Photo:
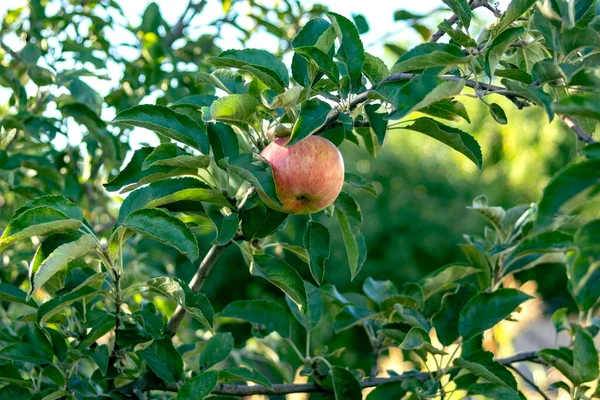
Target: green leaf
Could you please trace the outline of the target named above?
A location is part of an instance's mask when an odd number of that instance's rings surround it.
[[[313,285],[306,281],[304,281],[308,303],[307,302],[308,307],[305,313],[300,312],[300,311],[294,302],[286,295],[286,301],[293,315],[304,328],[309,331],[315,328],[319,322],[321,318],[323,307],[321,292]]]
[[[321,137],[325,138],[331,142],[337,147],[338,147],[342,144],[346,137],[346,131],[343,124],[337,122],[333,128],[330,128],[321,133]]]
[[[541,84],[555,81],[561,79],[568,80],[566,76],[564,71],[560,68],[559,64],[554,62],[554,60],[543,60],[534,64],[532,69],[533,77]]]
[[[241,221],[241,228],[246,240],[259,239],[263,238],[272,234],[284,223],[288,216],[288,214],[283,213],[270,209],[263,203],[259,201],[252,207],[247,207],[243,209],[240,215]]]
[[[533,77],[525,71],[517,68],[512,68],[510,69],[497,69],[495,72],[495,76],[507,78],[513,80],[518,81],[527,85],[533,84]]]
[[[226,359],[233,349],[234,347],[234,339],[231,333],[227,332],[225,333],[219,333],[209,339],[206,343],[200,355],[200,370],[203,371],[213,366]]]
[[[423,133],[445,144],[466,156],[480,169],[482,168],[483,160],[480,147],[476,140],[469,134],[456,128],[452,128],[432,119],[424,117],[419,119],[412,124],[402,128]]]
[[[173,143],[163,143],[152,150],[152,151],[144,160],[142,164],[142,169],[147,169],[152,166],[158,166],[154,163],[184,155],[189,155],[184,149],[180,147]]]
[[[42,325],[49,321],[52,317],[67,307],[74,303],[97,295],[104,292],[93,287],[84,286],[68,294],[53,298],[40,306],[37,315],[38,323]]]
[[[465,85],[465,81],[461,79],[457,81],[449,81],[438,84],[431,90],[419,101],[409,108],[405,106],[402,110],[398,110],[393,114],[394,118],[402,118],[411,112],[420,110],[446,98],[460,94]],[[438,78],[437,82],[439,82]]]
[[[354,279],[360,271],[366,259],[366,253],[367,251],[364,238],[360,230],[362,223],[362,216],[359,205],[351,196],[342,191],[335,201],[335,211],[340,227],[349,263],[351,275],[351,279]]]
[[[239,225],[239,218],[237,213],[233,213],[224,217],[221,225],[218,231],[217,237],[211,242],[214,245],[223,246],[230,242],[235,236],[237,232]]]
[[[289,315],[285,308],[274,301],[262,300],[239,300],[229,303],[217,316],[221,318],[232,318],[242,320],[260,326],[268,332],[277,331],[283,337],[289,337],[290,323]]]
[[[159,378],[168,383],[177,383],[181,378],[183,374],[183,362],[181,356],[172,343],[171,338],[166,337],[162,339],[153,341],[149,346],[142,350],[137,352],[146,362],[148,366]]]
[[[374,390],[373,390],[367,395],[366,400],[382,400],[397,399],[401,399],[407,394],[407,390],[405,388],[406,384],[400,380],[395,381],[388,381],[376,386]]]
[[[64,197],[59,195],[46,195],[32,199],[16,210],[11,219],[13,219],[20,215],[27,210],[38,207],[49,207],[61,212],[68,216],[71,219],[83,221],[83,214],[79,207],[71,201]]]
[[[506,125],[508,122],[508,120],[504,111],[501,106],[496,103],[491,103],[488,109],[490,113],[496,122],[502,125]]]
[[[292,42],[292,47],[316,46],[322,37],[325,39],[329,35],[325,33],[333,30],[331,24],[323,18],[313,18],[308,21],[300,30]],[[292,74],[297,83],[305,87],[310,87],[316,75],[313,68],[309,68],[308,63],[304,58],[299,55],[294,54],[292,60]],[[329,55],[329,50],[324,46],[318,48]],[[332,42],[327,44],[332,45]]]
[[[503,230],[501,226],[501,222],[505,216],[506,212],[502,207],[494,206],[489,206],[487,196],[482,195],[475,198],[472,203],[472,206],[468,206],[467,208],[482,215],[488,219],[497,230],[500,234]]]
[[[587,311],[599,303],[598,291],[600,287],[600,250],[597,245],[600,241],[600,220],[597,219],[587,223],[578,230],[575,236],[575,241],[577,250],[574,256],[567,265],[567,274],[569,278],[568,286],[571,293],[575,299],[578,306],[581,311]]]
[[[502,277],[512,273],[529,269],[542,264],[567,264],[567,258],[565,254],[561,252],[556,253],[543,253],[531,254],[518,258],[507,265],[505,265],[502,271]]]
[[[582,154],[588,159],[600,159],[600,143],[594,143],[589,145],[588,145],[582,149]]]
[[[17,287],[7,283],[0,283],[0,300],[8,301],[26,305],[33,308],[39,308],[35,301],[31,299],[29,300],[27,299],[27,295],[24,291]]]
[[[146,282],[147,287],[152,291],[156,292],[170,299],[183,308],[197,320],[203,324],[208,330],[212,331],[213,317],[214,312],[210,303],[204,294],[200,293],[195,293],[184,283],[178,279],[169,277],[157,277]]]
[[[480,377],[491,383],[499,385],[508,387],[508,385],[499,377],[489,370],[484,365],[474,362],[466,360],[462,358],[457,358],[453,362],[455,366],[465,369],[470,372],[476,376]]]
[[[27,209],[10,220],[0,239],[0,253],[13,243],[20,240],[34,236],[45,236],[55,232],[59,232],[79,228],[82,224],[81,220],[70,219],[66,214],[51,207],[47,206],[42,206]]]
[[[425,15],[415,14],[414,13],[401,9],[394,12],[394,21],[414,20],[423,18],[424,16]]]
[[[210,115],[211,119],[233,124],[253,124],[255,120],[255,116],[259,103],[255,98],[247,94],[232,94],[225,97],[220,98],[214,101],[210,107]]]
[[[88,320],[88,326],[90,329],[86,336],[81,339],[77,347],[79,349],[84,349],[89,347],[100,338],[115,328],[116,324],[116,319],[114,314],[103,312],[96,317],[92,318],[89,313],[87,316]],[[102,369],[106,374],[106,366]]]
[[[233,67],[250,73],[256,77],[269,87],[281,94],[289,84],[289,77],[287,68],[283,62],[273,55],[265,50],[253,49],[244,49],[242,50],[228,50],[223,52],[216,57],[212,57],[207,60],[209,63],[218,67]]]
[[[498,64],[511,44],[518,39],[518,37],[525,32],[525,28],[521,27],[509,29],[503,32],[491,42],[485,55],[485,59],[484,68],[487,75],[491,78],[493,78],[496,68]]]
[[[389,70],[384,62],[379,58],[370,54],[365,52],[365,61],[362,70],[363,73],[371,83],[373,85],[375,85],[384,79],[389,75]]]
[[[348,173],[344,173],[344,181],[354,187],[359,188],[364,190],[375,197],[378,197],[378,193],[375,187],[372,183],[367,182],[362,176],[356,174]]]
[[[239,145],[237,136],[234,130],[228,125],[221,123],[208,123],[207,127],[210,144],[213,151],[214,159],[218,161],[225,157],[233,159],[239,156]]]
[[[357,91],[361,86],[362,69],[365,62],[365,54],[362,42],[358,31],[356,27],[350,20],[343,16],[332,12],[326,13],[334,28],[340,42],[341,46],[338,52],[338,57],[342,58],[347,67],[350,81],[352,86],[353,92]]]
[[[564,97],[552,105],[552,109],[559,114],[565,114],[571,116],[579,116],[595,118],[595,119],[600,120],[600,94],[589,93],[588,94],[574,95]]]
[[[577,196],[582,200],[579,194],[585,191],[586,195],[592,193],[600,186],[598,179],[600,178],[600,159],[592,159],[572,165],[566,167],[561,170],[553,177],[544,190],[543,196],[538,206],[536,222],[536,230],[541,231],[550,227],[564,215],[565,209],[569,209],[569,201]]]
[[[27,93],[23,85],[20,80],[16,75],[14,71],[10,68],[0,65],[0,81],[3,85],[11,88],[13,92],[14,98],[18,106],[19,110],[24,110],[27,106]]]
[[[480,293],[474,297],[465,305],[460,314],[458,329],[461,335],[465,341],[477,335],[494,326],[507,317],[523,302],[532,297],[515,289],[510,289],[502,288],[490,293],[486,292]]]
[[[269,255],[254,255],[250,269],[252,274],[266,279],[273,284],[278,287],[286,294],[290,297],[303,313],[307,311],[308,304],[306,291],[303,280],[296,270],[286,262],[279,258]]]
[[[174,102],[170,107],[174,109],[181,107],[194,107],[200,109],[206,106],[210,106],[214,101],[218,99],[218,97],[213,95],[200,94],[198,95],[193,95],[182,98]]]
[[[144,163],[147,157],[154,152],[154,148],[148,147],[144,147],[135,151],[130,161],[125,168],[110,181],[104,185],[107,191],[113,191],[121,190],[122,193],[130,191],[146,184],[176,176],[182,175],[193,174],[197,174],[197,169],[189,168],[177,168],[165,166],[156,166],[144,168]]]
[[[380,304],[385,300],[391,296],[399,294],[398,290],[394,284],[390,280],[381,281],[377,281],[370,277],[368,277],[364,282],[362,288],[363,292],[372,300],[377,303]]]
[[[517,392],[518,386],[517,382],[513,374],[505,366],[494,360],[494,355],[492,352],[486,351],[480,349],[465,355],[461,358],[470,362],[478,364],[484,367],[488,371],[504,382],[503,386],[510,388],[514,394]],[[477,376],[477,373],[473,372],[472,373]]]
[[[501,400],[523,400],[513,389],[509,388],[495,384],[489,383],[475,383],[468,386],[468,390],[469,394],[479,394],[484,396],[488,399]]]
[[[18,369],[13,362],[6,362],[2,361],[0,364],[0,382],[3,382],[15,385],[33,390],[33,386],[31,380],[27,380],[23,379]]]
[[[331,106],[326,102],[316,99],[312,99],[304,102],[302,104],[299,117],[293,127],[290,139],[286,144],[286,146],[291,146],[297,143],[316,132],[325,124],[328,115],[331,110]]]
[[[263,102],[267,101],[266,104],[268,107],[274,109],[279,108],[294,107],[296,106],[301,95],[305,93],[305,89],[301,86],[294,86],[283,93],[276,95],[270,99],[265,98],[264,93],[262,96]],[[274,95],[274,92],[270,93]]]
[[[438,25],[438,28],[444,32],[455,42],[464,47],[471,48],[476,48],[477,44],[475,40],[465,33],[460,29],[456,29],[452,26],[448,20],[444,20],[443,22]]]
[[[277,249],[281,249],[286,250],[291,252],[304,262],[308,264],[309,260],[309,255],[305,248],[301,246],[288,244],[288,243],[279,242],[272,245]]]
[[[219,165],[224,169],[228,168],[233,172],[252,184],[257,190],[261,192],[273,202],[277,206],[281,208],[282,204],[278,198],[272,169],[268,162],[258,154],[253,153],[244,153],[233,159],[225,158],[219,161]]]
[[[570,324],[569,323],[567,314],[568,312],[568,307],[564,307],[557,310],[552,314],[551,319],[557,334],[558,333],[569,329]]]
[[[423,296],[423,292],[421,288],[418,284],[410,282],[405,282],[402,287],[399,294],[392,294],[387,297],[381,302],[380,307],[382,310],[391,311],[394,307],[397,304],[417,310],[422,309],[424,300]]]
[[[510,257],[504,262],[509,263],[512,259],[535,253],[558,252],[564,252],[574,248],[573,239],[573,235],[565,232],[557,231],[553,231],[549,232],[544,232],[526,237],[512,252],[512,257]]]
[[[396,63],[390,70],[391,73],[397,73],[434,67],[464,64],[469,63],[470,57],[465,57],[460,48],[454,45],[434,43],[425,43],[416,46],[401,56]]]
[[[14,361],[23,362],[40,365],[45,365],[53,363],[53,348],[51,343],[43,329],[36,324],[28,325],[28,328],[21,338],[20,342],[8,345],[0,350],[0,358],[6,359]]]
[[[146,159],[145,164],[149,166],[145,168],[156,166],[164,166],[186,168],[207,169],[210,164],[210,157],[205,155],[201,155],[197,156],[185,154],[169,158],[157,160],[152,160],[148,165],[148,159]],[[150,158],[151,154],[148,158]]]
[[[419,110],[419,112],[436,117],[452,121],[456,121],[461,118],[470,123],[471,122],[469,116],[465,107],[462,103],[456,100],[448,99],[443,99],[428,106]]]
[[[369,127],[358,127],[353,131],[362,137],[364,142],[364,145],[368,152],[371,157],[377,157],[377,152],[381,149],[374,131]],[[346,132],[351,132],[350,130]]]
[[[63,244],[57,247],[39,266],[33,277],[33,284],[30,295],[41,288],[49,279],[67,264],[72,261],[95,249],[97,245],[96,239],[90,234],[84,234],[79,238],[71,242]]]
[[[409,330],[404,339],[400,344],[400,348],[404,350],[410,350],[414,351],[423,350],[429,353],[434,354],[439,354],[441,355],[446,353],[436,348],[430,343],[430,339],[428,333],[421,328],[415,326]]]
[[[372,141],[374,142],[374,147],[379,147],[383,145],[384,140],[387,130],[389,117],[387,112],[382,112],[380,113],[376,112],[381,106],[374,104],[367,104],[364,108],[367,118],[369,122],[370,126],[371,137],[376,137],[377,139]]]
[[[221,192],[211,188],[203,182],[197,179],[189,177],[184,177],[154,182],[149,185],[131,192],[125,199],[121,205],[117,221],[117,225],[122,224],[128,215],[140,209],[147,208],[165,207],[170,204],[184,201],[203,202],[208,202],[223,207],[231,206]]]
[[[364,15],[360,14],[352,14],[352,18],[360,34],[368,33],[369,29],[369,25]]]
[[[153,131],[166,137],[188,145],[200,151],[204,154],[208,154],[210,147],[205,127],[201,126],[196,122],[187,116],[176,112],[164,106],[152,105],[139,105],[120,112],[112,122],[122,123],[128,125],[145,128]]]
[[[339,71],[337,66],[331,57],[315,46],[304,46],[300,47],[295,47],[294,52],[304,58],[316,68],[328,77],[335,85],[339,85]]]
[[[177,399],[186,400],[194,400],[207,398],[217,385],[218,377],[218,371],[207,371],[198,375],[197,375],[185,382],[185,384],[178,390]]]
[[[337,366],[334,366],[331,371],[331,375],[333,383],[333,387],[335,396],[335,400],[362,400],[362,391],[360,383],[351,371],[345,368]]]
[[[458,286],[454,292],[445,294],[440,307],[432,318],[432,324],[436,331],[437,337],[442,345],[448,346],[455,342],[459,338],[458,326],[459,316],[463,306],[478,293],[476,289],[472,284],[464,284]]]
[[[45,86],[53,84],[55,81],[56,77],[54,72],[48,69],[41,67],[37,65],[28,65],[27,72],[29,76],[36,85],[41,86]]]
[[[535,2],[535,0],[514,0],[510,2],[506,11],[502,16],[498,23],[493,27],[492,31],[492,35],[496,36],[503,31],[528,10]]]
[[[471,10],[466,0],[442,0],[452,11],[458,18],[458,19],[463,26],[468,29],[470,25],[471,19]]]
[[[80,238],[82,233],[78,231],[67,231],[64,233],[56,233],[51,235],[44,239],[42,243],[38,247],[33,258],[29,264],[29,278],[30,287],[31,289],[34,285],[33,279],[40,266],[48,257],[52,253],[60,246],[64,244],[73,242],[75,240]],[[46,291],[53,293],[61,289],[64,283],[66,274],[63,269],[48,281],[46,285]]]
[[[588,382],[597,379],[600,375],[598,351],[596,349],[593,338],[583,329],[578,329],[574,336],[573,345],[573,355],[574,361],[573,366],[579,373],[584,382]]]
[[[219,380],[247,381],[250,381],[259,385],[272,389],[272,385],[270,381],[265,376],[255,369],[242,367],[231,367],[218,372],[219,376]]]
[[[198,72],[195,77],[196,85],[204,83],[224,91],[229,94],[244,94],[248,93],[248,86],[243,75],[235,71],[228,69],[218,69],[209,74],[202,71]]]
[[[544,349],[538,352],[540,358],[550,365],[554,367],[575,385],[584,383],[578,370],[573,367],[573,353],[570,349],[564,348],[560,348],[558,349]]]
[[[470,264],[478,270],[477,276],[476,277],[478,281],[480,290],[486,290],[490,285],[492,270],[487,254],[483,250],[481,246],[477,244],[466,244],[459,246],[469,261]]]
[[[398,303],[394,305],[394,312],[395,310],[394,320],[411,326],[420,328],[427,332],[431,331],[430,330],[430,325],[427,319],[418,311],[410,307],[406,307]]]
[[[330,254],[331,242],[329,231],[325,226],[309,219],[304,236],[304,246],[309,255],[309,266],[311,273],[318,285],[322,284],[325,274],[325,268],[326,262],[329,258]]]
[[[192,262],[196,260],[199,256],[198,244],[196,238],[187,225],[178,219],[166,212],[158,209],[140,209],[129,214],[123,221],[122,225],[149,238],[157,241],[174,248],[187,257]]]
[[[407,80],[402,80],[390,82],[386,82],[376,87],[374,92],[373,97],[378,97],[392,103],[396,106],[396,110],[391,113],[389,119],[399,119],[411,112],[416,104],[420,102],[443,81],[437,76],[433,74],[419,74]]]
[[[337,333],[355,326],[362,323],[367,320],[375,317],[378,315],[375,312],[367,308],[357,306],[345,305],[342,309],[335,317],[333,323],[334,331]]]
[[[554,116],[554,112],[552,109],[552,98],[547,94],[540,88],[536,87],[527,86],[521,83],[522,82],[511,81],[507,79],[502,79],[501,82],[506,88],[506,89],[519,95],[529,100],[535,104],[541,107],[545,110],[548,115],[550,120],[552,120]]]
[[[600,34],[594,29],[590,27],[572,27],[574,28],[564,30],[559,37],[559,42],[565,55],[571,55],[576,52],[584,50],[586,48],[590,48],[590,50],[598,49],[600,46]]]

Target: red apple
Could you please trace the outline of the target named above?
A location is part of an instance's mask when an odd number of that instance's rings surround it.
[[[277,195],[284,207],[279,207],[270,200],[266,194],[259,192],[261,199],[272,209],[290,214],[305,214],[314,213],[327,207],[334,202],[342,188],[344,180],[344,164],[341,154],[335,145],[326,139],[319,136],[309,136],[309,137],[291,146],[285,147],[290,137],[278,138],[266,147],[260,154],[271,164],[275,180]]]

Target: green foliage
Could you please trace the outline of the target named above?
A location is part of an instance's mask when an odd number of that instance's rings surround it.
[[[432,16],[400,10],[393,15],[428,41],[408,48],[387,44],[398,60],[389,68],[386,61],[366,52],[361,36],[371,29],[365,16],[352,14],[352,20],[323,6],[284,1],[273,10],[260,1],[222,1],[223,17],[213,23],[217,33],[197,36],[186,30],[206,2],[191,3],[175,26],[168,25],[155,2],[148,5],[138,27],[120,23],[124,13],[114,1],[65,2],[32,0],[28,6],[8,11],[0,31],[0,85],[10,98],[0,109],[0,318],[0,398],[209,398],[308,391],[330,399],[362,399],[362,388],[376,386],[367,399],[444,397],[448,381],[461,396],[518,399],[528,395],[509,370],[514,362],[535,361],[557,369],[566,380],[556,384],[577,399],[597,397],[599,362],[595,341],[600,324],[593,316],[600,305],[600,224],[598,206],[600,167],[594,135],[600,116],[598,90],[599,10],[594,1],[511,1],[503,14],[485,1],[443,0],[453,15],[430,28]],[[400,168],[390,144],[413,140],[426,147],[398,154],[415,159],[447,159],[436,171],[442,182],[454,171],[475,166],[486,180],[499,181],[497,144],[506,128],[531,130],[529,123],[515,128],[513,120],[539,119],[543,112],[556,124],[562,122],[587,144],[579,158],[554,157],[545,172],[551,179],[527,175],[544,193],[525,196],[532,203],[508,208],[489,205],[486,196],[477,196],[469,208],[486,225],[482,235],[466,235],[461,262],[420,228],[433,214],[451,221],[453,192],[433,208],[416,195],[414,208],[373,211],[373,205],[411,195],[366,173],[371,165],[390,170],[390,182],[423,172],[414,167]],[[273,210],[281,205],[272,168],[259,152],[277,137],[288,137],[290,147],[311,135],[322,135],[339,147],[345,159],[347,186],[327,209],[310,216],[292,216]],[[513,275],[552,265],[566,272],[565,286],[581,314],[576,324],[563,308],[553,315],[553,326],[570,337],[569,345],[500,360],[483,348],[482,339],[500,323],[517,320],[531,296],[513,287]],[[404,250],[392,236],[415,237],[427,254],[427,271],[397,262]],[[415,372],[388,370],[389,378],[377,378],[381,354],[392,355],[396,347],[415,365]],[[259,28],[280,39],[275,52],[245,46]],[[242,50],[220,50],[222,26],[242,31]],[[131,58],[106,37],[116,26],[131,37]],[[118,64],[119,84],[103,97],[95,84]],[[481,31],[473,10],[482,6],[501,16]],[[159,144],[141,146],[131,138],[140,130],[156,132]],[[386,256],[397,271],[380,281],[365,274],[387,275],[388,270],[374,268]],[[407,236],[390,229],[398,218],[406,218]],[[464,233],[461,214],[447,231]],[[298,370],[308,386],[290,386]],[[80,140],[73,144],[73,129],[78,128]],[[246,28],[241,14],[255,24]],[[508,188],[494,182],[496,193]],[[396,130],[419,132],[430,139]],[[468,105],[472,96],[481,108]],[[107,110],[117,116],[106,122]]]

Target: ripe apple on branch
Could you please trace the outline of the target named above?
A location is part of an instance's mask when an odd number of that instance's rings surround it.
[[[313,135],[295,144],[288,146],[289,137],[278,138],[262,150],[261,154],[271,166],[276,184],[277,195],[283,206],[279,207],[271,201],[267,195],[259,191],[259,195],[265,204],[275,210],[291,214],[308,214],[320,211],[332,204],[341,191],[344,180],[344,162],[341,154],[335,145],[325,138]]]

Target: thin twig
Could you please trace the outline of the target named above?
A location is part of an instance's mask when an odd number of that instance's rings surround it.
[[[201,289],[210,271],[215,263],[227,246],[228,245],[219,246],[213,245],[207,253],[205,257],[200,264],[198,269],[189,284],[190,288],[196,293]],[[186,313],[186,310],[180,306],[178,306],[168,322],[166,332],[173,336],[174,336],[178,328]]]
[[[579,126],[573,118],[567,115],[559,114],[559,116],[566,126],[573,130],[576,134],[579,140],[589,144],[596,143],[596,141]]]
[[[223,245],[213,245],[209,250],[199,266],[196,272],[188,285],[194,293],[198,293],[202,287],[209,273],[217,260],[229,244],[230,243]],[[174,336],[187,311],[180,306],[178,306],[168,322],[166,330],[170,335]],[[253,190],[253,188],[251,188],[247,191],[245,196],[237,207],[239,211],[243,207]]]
[[[328,391],[314,382],[299,384],[273,384],[272,389],[258,385],[250,386],[246,385],[218,384],[215,388],[212,393],[239,396],[247,396],[259,394],[281,394],[324,392]],[[375,387],[388,382],[412,379],[424,381],[430,378],[430,374],[426,372],[410,372],[400,375],[388,377],[382,377],[378,378],[372,377],[365,379],[360,382],[361,388],[366,388]],[[504,359],[497,359],[496,361],[503,365],[526,361],[538,363],[544,363],[538,356],[536,352],[523,352]],[[148,386],[144,386],[144,390],[161,390],[174,392],[178,390],[178,386],[176,385],[153,382],[148,382]],[[432,373],[442,375],[458,369],[454,367],[447,370],[437,371],[432,371]]]
[[[438,77],[446,81],[464,81],[466,86],[483,92],[482,95],[495,94],[499,94],[505,97],[514,103],[520,109],[528,105],[528,99],[517,93],[509,91],[500,86],[463,78],[455,75],[443,75]],[[355,108],[359,105],[369,100],[369,95],[373,89],[386,83],[412,79],[420,74],[408,73],[393,73],[375,85],[372,89],[359,94],[351,102],[348,108],[351,110]],[[590,144],[597,142],[580,127],[572,117],[560,113],[559,116],[566,126],[573,130],[581,141]],[[342,112],[342,108],[336,108],[329,113],[325,123],[315,134],[321,133],[330,128],[338,119]],[[371,125],[366,121],[356,121],[354,126],[361,127],[367,127]]]
[[[488,0],[472,0],[469,5],[470,9],[473,10],[480,7],[483,7],[489,10],[493,13],[495,17],[499,18],[502,14],[500,12],[488,3]],[[431,43],[437,42],[445,33],[442,29],[437,30],[432,36],[429,41]],[[449,18],[447,20],[451,26],[458,22],[458,17],[454,14]]]
[[[535,390],[546,400],[550,400],[550,399],[536,384],[515,367],[508,363],[507,367],[511,369],[516,373],[529,385]]]
[[[189,24],[196,14],[202,11],[208,1],[202,0],[198,3],[194,5],[192,0],[190,0],[186,8],[174,27],[168,34],[165,40],[166,47],[170,47],[173,43],[173,42],[182,37],[184,28]],[[190,10],[191,11],[190,17],[186,19],[186,16]]]

